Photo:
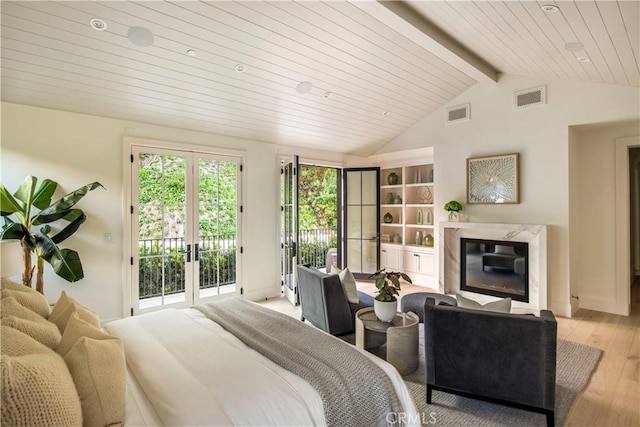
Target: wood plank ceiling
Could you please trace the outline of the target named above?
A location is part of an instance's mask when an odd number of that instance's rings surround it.
[[[1,74],[2,101],[11,102],[222,134],[253,140],[363,155],[369,154],[476,83],[491,82],[499,72],[635,86],[639,85],[638,1],[561,1],[557,13],[544,13],[539,6],[550,2],[453,1],[398,3],[331,1],[270,2],[248,1],[178,2],[2,1]],[[127,36],[131,27],[144,27],[155,35],[152,46],[135,46]],[[108,27],[98,32],[89,26],[91,18],[101,18]],[[299,82],[310,82],[313,86],[307,94],[295,91]],[[578,51],[565,50],[565,43],[580,42],[584,47]],[[577,56],[588,58],[590,62],[576,61]]]

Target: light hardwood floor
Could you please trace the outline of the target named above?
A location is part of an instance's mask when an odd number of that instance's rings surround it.
[[[577,399],[564,426],[633,427],[640,427],[640,280],[637,280],[632,289],[632,314],[627,317],[580,309],[573,318],[558,317],[558,338],[592,346],[603,350],[603,355],[588,385]],[[284,298],[273,298],[263,303],[271,308],[299,319],[301,309],[292,305]],[[423,287],[403,284],[401,295],[417,292],[430,291]],[[358,282],[358,289],[372,295],[376,289],[374,283]]]

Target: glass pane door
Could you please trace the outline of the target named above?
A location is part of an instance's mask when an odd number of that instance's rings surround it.
[[[379,268],[379,195],[378,190],[379,168],[362,168],[360,169],[347,169],[343,170],[344,181],[345,218],[344,225],[345,263],[356,277],[367,277]]]
[[[281,189],[282,205],[282,274],[283,288],[285,295],[293,305],[298,303],[297,296],[297,288],[295,267],[299,259],[298,250],[298,156],[294,156],[283,164]]]

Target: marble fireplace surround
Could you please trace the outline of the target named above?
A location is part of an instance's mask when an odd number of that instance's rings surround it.
[[[529,303],[512,301],[513,312],[537,312],[542,309],[547,309],[547,225],[504,224],[457,222],[439,222],[439,289],[442,293],[454,295],[460,291],[460,238],[468,238],[522,242],[528,243],[529,257]],[[483,303],[499,299],[495,297],[464,291],[463,294]]]

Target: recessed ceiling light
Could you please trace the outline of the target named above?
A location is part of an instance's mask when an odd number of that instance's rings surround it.
[[[310,92],[313,86],[311,82],[305,81],[304,82],[300,82],[296,87],[297,92],[302,94]]]
[[[188,49],[186,52],[186,54],[190,57],[196,57],[197,54],[195,50],[193,49]]]
[[[236,64],[234,68],[237,73],[243,73],[245,72],[247,68],[246,65],[242,64]]]
[[[385,117],[390,115],[390,112],[388,111],[383,111],[382,113],[383,117],[384,115]]]
[[[555,5],[551,4],[548,4],[541,6],[541,8],[544,12],[549,13],[554,13],[559,11],[559,7]]]
[[[590,59],[587,57],[580,56],[575,58],[577,59],[577,60],[584,63],[590,62]]]
[[[144,27],[138,26],[134,26],[129,29],[128,33],[128,37],[130,41],[134,44],[138,46],[145,47],[151,46],[155,40],[153,33],[148,29]]]
[[[323,93],[322,97],[325,99],[330,99],[333,95],[333,93],[329,91],[327,91]]]
[[[106,22],[101,19],[97,18],[94,18],[90,20],[90,25],[93,29],[98,31],[102,31],[106,30],[107,26]]]
[[[565,44],[565,48],[567,51],[576,52],[581,51],[585,48],[584,47],[581,42],[569,42]]]

